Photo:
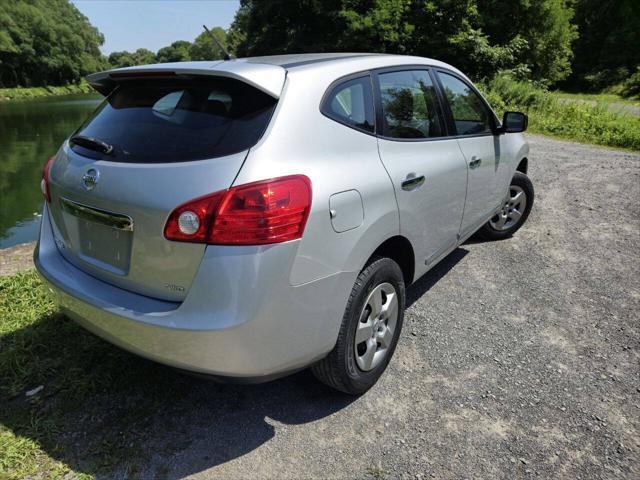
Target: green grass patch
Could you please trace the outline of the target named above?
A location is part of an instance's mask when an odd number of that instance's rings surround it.
[[[578,101],[593,101],[606,104],[617,104],[635,106],[640,107],[640,100],[632,99],[623,97],[620,95],[612,93],[579,93],[559,91],[554,91],[550,94],[557,98]]]
[[[188,393],[198,387],[198,381],[120,350],[85,331],[56,310],[45,288],[34,271],[0,278],[0,435],[0,479],[43,478],[87,478],[97,476],[133,478],[149,456],[149,452],[161,448],[166,448],[166,444],[156,445],[149,438],[162,438],[170,435],[162,428],[172,428],[170,420],[167,427],[158,428],[157,415],[169,419],[174,418],[192,402],[185,400]],[[27,397],[26,392],[43,385],[41,392]]]
[[[529,116],[529,131],[587,143],[634,150],[640,150],[640,118],[627,113],[612,111],[603,102],[593,105],[584,103],[563,101],[554,94],[525,82],[517,82],[506,76],[499,76],[482,88],[488,100],[497,112],[508,110],[525,111]]]
[[[93,88],[86,82],[82,82],[78,84],[72,84],[64,86],[30,87],[4,88],[0,88],[0,101],[17,100],[24,100],[33,99],[50,96],[55,96],[86,93],[90,93],[94,92]]]

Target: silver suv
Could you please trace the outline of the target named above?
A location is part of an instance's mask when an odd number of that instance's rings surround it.
[[[46,200],[35,263],[65,313],[89,330],[126,350],[177,368],[242,382],[267,380],[310,366],[318,379],[344,392],[359,394],[371,387],[389,364],[402,329],[406,288],[476,231],[489,240],[509,237],[524,223],[532,207],[534,191],[526,175],[528,147],[521,133],[528,123],[525,114],[507,111],[501,123],[465,74],[444,63],[426,58],[367,54],[320,54],[263,57],[214,62],[177,63],[128,68],[89,75],[89,83],[107,98],[46,164],[41,187]]]

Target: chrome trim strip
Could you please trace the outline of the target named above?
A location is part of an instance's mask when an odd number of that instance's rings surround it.
[[[61,208],[68,213],[82,219],[111,227],[115,229],[126,231],[133,231],[133,221],[131,217],[123,214],[119,214],[83,205],[61,197],[60,202]]]

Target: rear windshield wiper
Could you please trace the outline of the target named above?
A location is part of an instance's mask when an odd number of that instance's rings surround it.
[[[113,146],[97,138],[80,135],[76,135],[70,138],[69,142],[91,150],[98,151],[108,155],[113,152],[114,148]]]

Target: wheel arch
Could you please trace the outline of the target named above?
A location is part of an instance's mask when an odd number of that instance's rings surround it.
[[[528,170],[528,159],[525,157],[520,160],[517,167],[516,170],[526,175]]]
[[[411,243],[406,237],[399,235],[395,235],[382,242],[368,258],[364,265],[366,265],[375,257],[388,257],[395,261],[401,268],[406,287],[413,283],[415,272],[415,255],[413,247]]]

